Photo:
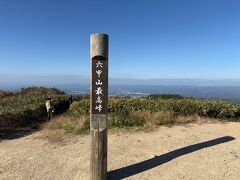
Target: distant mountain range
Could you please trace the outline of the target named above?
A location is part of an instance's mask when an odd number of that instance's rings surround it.
[[[189,97],[205,98],[210,99],[217,99],[228,100],[236,102],[240,102],[240,86],[188,86],[172,85],[166,86],[168,85],[125,85],[121,84],[123,85],[110,85],[109,89],[109,93],[110,95],[119,96],[134,96],[134,97],[150,95],[151,94],[178,94],[182,96]],[[71,94],[89,94],[89,86],[84,86],[69,85],[65,86],[61,86],[58,88],[62,89]]]
[[[8,86],[12,86],[29,85],[39,85],[37,86],[46,85],[50,85],[54,84],[58,85],[69,84],[89,84],[89,77],[84,75],[14,75],[0,74],[0,88],[3,88]],[[165,85],[169,86],[169,85],[192,86],[240,86],[240,79],[218,79],[214,80],[208,79],[145,79],[115,78],[111,78],[110,76],[109,80],[110,84],[119,85],[119,84],[130,85]]]
[[[143,79],[145,80],[137,79],[127,79],[109,78],[109,95],[128,96],[143,96],[151,94],[161,93],[168,94],[178,94],[184,96],[197,97],[201,98],[216,99],[222,99],[231,100],[236,102],[240,102],[240,79],[211,80],[199,79]],[[0,89],[7,90],[15,91],[23,87],[33,86],[37,86],[56,87],[63,90],[68,93],[75,94],[89,94],[89,79],[85,76],[79,76],[75,75],[71,76],[56,75],[46,76],[30,76],[24,75],[18,76],[0,75]]]

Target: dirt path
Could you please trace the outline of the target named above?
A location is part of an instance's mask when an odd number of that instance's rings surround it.
[[[161,127],[154,131],[149,133],[140,132],[130,133],[109,133],[108,167],[109,171],[109,179],[141,179],[162,180],[189,179],[219,180],[223,179],[240,180],[240,123],[228,123],[224,124],[218,123],[216,124],[202,124],[204,125],[191,124],[187,126],[175,126],[171,128]],[[21,138],[10,140],[4,140],[0,142],[0,179],[55,179],[59,180],[64,179],[81,179],[85,180],[89,179],[89,148],[90,136],[78,136],[70,138],[66,138],[51,139],[43,137],[42,131]]]

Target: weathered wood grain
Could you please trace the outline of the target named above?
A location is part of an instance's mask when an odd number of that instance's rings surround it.
[[[91,75],[90,80],[91,78],[90,97],[91,101],[90,106],[90,117],[91,151],[90,157],[91,161],[90,170],[91,176],[91,180],[107,180],[107,129],[108,107],[108,35],[96,33],[91,35],[91,45],[90,49],[91,51],[90,55],[91,59],[90,58],[91,64]],[[100,70],[103,72],[99,75],[97,75],[96,71]],[[99,87],[101,89],[98,94],[96,94]],[[96,64],[97,63],[101,64],[101,66],[97,67]],[[101,104],[101,108],[97,109],[95,108],[100,106]],[[100,100],[97,103],[97,98]]]

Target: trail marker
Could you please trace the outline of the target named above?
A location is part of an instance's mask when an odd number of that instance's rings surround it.
[[[90,79],[91,83],[90,90],[90,122],[91,144],[91,176],[91,180],[107,180],[107,135],[108,103],[108,35],[96,33],[97,34],[91,34],[90,41],[90,46],[91,75]]]

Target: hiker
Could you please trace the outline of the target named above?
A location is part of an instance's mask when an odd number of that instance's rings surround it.
[[[54,112],[54,108],[52,104],[53,99],[52,99],[50,96],[46,102],[46,107],[47,111],[48,121],[52,118],[52,113]]]

